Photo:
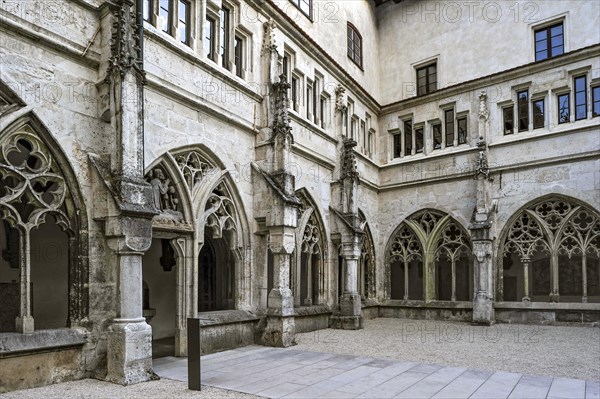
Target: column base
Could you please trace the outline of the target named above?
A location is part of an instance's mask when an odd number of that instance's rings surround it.
[[[344,293],[340,298],[340,306],[339,314],[333,315],[330,319],[330,327],[336,329],[342,329],[351,330],[362,329],[362,314],[361,299],[359,294]]]
[[[293,316],[286,316],[288,317],[272,314],[268,314],[267,319],[266,326],[261,338],[262,344],[266,346],[277,347],[288,347],[296,345],[295,338],[295,321]],[[275,313],[270,310],[269,313]]]
[[[488,297],[485,293],[477,293],[477,294],[473,303],[473,323],[476,324],[486,325],[490,325],[494,324],[495,320],[494,310],[493,303],[492,299]]]
[[[15,321],[16,332],[25,334],[34,332],[34,318],[31,316],[25,316],[21,317],[17,317]]]
[[[123,322],[116,320],[109,328],[107,336],[108,346],[108,351],[107,358],[108,363],[106,380],[110,382],[127,385],[158,379],[152,368],[152,328],[143,319]]]
[[[175,334],[175,357],[186,357],[188,353],[187,330],[177,328]]]
[[[559,297],[561,296],[557,293],[550,293],[549,296],[550,302],[557,303],[559,302]]]
[[[358,330],[363,328],[362,323],[362,316],[349,316],[335,315],[330,317],[330,328],[336,329],[349,330]]]

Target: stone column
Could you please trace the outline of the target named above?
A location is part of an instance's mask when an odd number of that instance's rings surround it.
[[[15,324],[17,332],[26,334],[34,332],[34,320],[31,314],[31,287],[30,264],[31,251],[30,246],[30,228],[19,228],[19,252],[20,274],[20,304],[19,315],[16,319]]]
[[[359,235],[354,235],[350,237],[342,237],[342,249],[341,254],[345,262],[344,290],[340,298],[340,304],[339,315],[332,316],[332,327],[340,329],[358,329],[362,328],[361,303],[361,298],[358,289],[358,262],[361,252],[361,241],[362,237]]]
[[[550,266],[551,280],[552,287],[549,296],[550,301],[555,303],[559,302],[559,279],[558,254],[552,252],[551,257],[551,262]],[[529,261],[530,265],[531,263],[530,259]]]
[[[295,344],[294,338],[295,334],[294,309],[294,303],[292,293],[289,287],[291,255],[295,247],[295,236],[293,227],[274,227],[269,229],[270,235],[270,248],[273,255],[273,287],[268,295],[267,325],[263,334],[263,341],[266,345],[280,347],[288,347]]]
[[[521,260],[523,267],[523,277],[524,291],[524,295],[522,299],[523,302],[530,302],[529,289],[529,269],[531,265],[531,261],[530,258],[526,257],[527,258],[522,258]]]

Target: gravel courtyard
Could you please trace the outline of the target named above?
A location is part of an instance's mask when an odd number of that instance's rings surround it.
[[[297,335],[295,350],[302,350],[367,356],[371,357],[466,367],[488,370],[500,370],[547,376],[558,376],[582,379],[600,380],[600,328],[568,326],[537,326],[500,324],[490,327],[482,327],[461,323],[396,319],[364,320],[364,329],[359,331],[325,330]],[[89,379],[0,395],[0,399],[43,398],[140,398],[148,399],[173,397],[182,398],[251,398],[256,396],[204,386],[202,392],[187,391],[186,383],[166,379],[125,387]]]
[[[494,370],[499,370],[549,376],[557,376],[584,379],[600,380],[600,328],[573,326],[549,326],[506,324],[497,324],[490,327],[474,326],[466,323],[381,318],[364,321],[364,330],[351,331],[329,329],[296,335],[298,345],[293,349],[304,349],[313,351],[360,355],[388,359],[392,359]]]

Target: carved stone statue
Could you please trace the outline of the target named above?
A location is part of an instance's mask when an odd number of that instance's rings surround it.
[[[168,194],[170,179],[166,179],[161,169],[155,168],[153,171],[153,177],[149,182],[152,187],[153,197],[155,207],[159,210],[163,211],[170,208],[167,206],[169,194]]]

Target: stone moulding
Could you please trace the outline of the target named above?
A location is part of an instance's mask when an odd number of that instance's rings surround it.
[[[24,335],[20,333],[0,333],[0,359],[15,356],[21,356],[28,353],[34,353],[62,350],[63,349],[82,346],[88,343],[88,336],[82,331],[64,328],[66,329],[43,330],[35,331],[30,334]]]

